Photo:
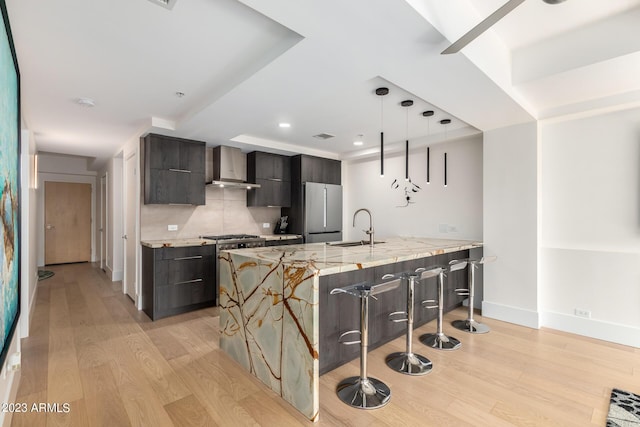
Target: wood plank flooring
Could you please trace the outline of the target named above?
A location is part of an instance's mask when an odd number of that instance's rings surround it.
[[[30,412],[13,414],[12,426],[180,426],[290,426],[313,425],[253,377],[246,373],[219,349],[217,307],[152,322],[122,294],[121,284],[108,281],[104,273],[90,263],[50,267],[56,275],[39,283],[30,337],[22,341],[22,375],[17,402],[69,404],[70,412]],[[405,349],[403,337],[369,353],[369,375],[385,381],[392,391],[392,400],[385,408],[369,411],[352,409],[338,400],[334,391],[340,379],[358,374],[359,364],[357,360],[328,373],[321,378],[320,426],[604,426],[610,389],[616,387],[640,394],[640,350],[548,329],[535,330],[489,319],[481,319],[493,329],[489,334],[475,336],[458,331],[449,326],[449,321],[466,316],[461,308],[446,316],[445,331],[463,341],[462,349],[452,352],[440,352],[426,348],[416,340],[419,334],[435,330],[435,320],[417,330],[414,350],[433,360],[433,372],[423,377],[411,377],[390,371],[383,362],[388,353]]]

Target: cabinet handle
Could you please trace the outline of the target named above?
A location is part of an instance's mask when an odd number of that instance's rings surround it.
[[[198,259],[202,259],[204,257],[201,255],[197,256],[193,256],[185,257],[174,258],[173,260],[175,261],[186,260]]]
[[[191,170],[185,170],[181,169],[169,168],[169,171],[175,172],[186,173],[191,173]]]
[[[283,179],[277,178],[268,178],[266,179],[270,181],[283,182]]]
[[[186,281],[178,282],[173,285],[176,285],[185,284],[201,282],[204,280],[201,278],[199,278],[197,279]]]

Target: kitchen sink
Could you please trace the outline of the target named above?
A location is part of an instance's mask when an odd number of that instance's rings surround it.
[[[366,246],[370,245],[368,240],[359,240],[361,241],[357,241],[335,242],[327,242],[327,245],[337,247],[349,247]],[[385,243],[384,241],[374,241],[374,245],[378,244]]]

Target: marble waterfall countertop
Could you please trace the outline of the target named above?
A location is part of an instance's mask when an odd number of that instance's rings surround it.
[[[369,245],[342,247],[324,243],[318,243],[304,244],[275,247],[252,248],[237,250],[244,256],[267,262],[281,262],[285,264],[294,265],[302,263],[308,264],[309,268],[316,270],[317,274],[321,276],[393,263],[475,248],[483,246],[481,242],[465,240],[458,240],[412,237],[392,237],[379,239],[385,243],[377,243],[372,249]]]
[[[319,277],[333,274],[469,249],[482,246],[481,242],[425,238],[407,238],[396,237],[379,239],[385,241],[372,248],[368,246],[341,247],[318,243],[221,251],[219,258],[220,290],[220,348],[249,372],[258,378],[312,421],[319,419],[319,342]]]
[[[273,234],[269,235],[261,235],[258,237],[262,238],[266,238],[264,239],[268,241],[281,240],[290,240],[302,238],[302,235],[296,234]]]

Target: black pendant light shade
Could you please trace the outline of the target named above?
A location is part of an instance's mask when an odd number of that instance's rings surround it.
[[[427,155],[426,176],[427,174],[426,183],[429,184],[430,182],[430,147],[427,147]],[[435,111],[429,110],[422,112],[422,116],[427,118],[428,119],[433,116]],[[427,137],[429,137],[430,133],[430,121],[428,120],[428,128]]]
[[[382,97],[389,93],[389,89],[385,87],[380,87],[375,90],[375,94],[381,97],[381,121],[380,144],[380,176],[384,178],[384,145],[383,112],[383,101]]]
[[[447,154],[445,151],[444,156],[444,185],[446,188],[447,184]],[[444,119],[440,121],[440,124],[445,125],[445,142],[447,139],[447,130],[446,125],[450,124],[452,120],[448,119]]]
[[[405,180],[409,182],[409,151],[408,128],[408,108],[407,108],[406,123],[406,130],[405,153]],[[411,107],[413,104],[413,100],[406,100],[401,102],[401,107]]]
[[[447,184],[447,154],[445,151],[444,156],[444,185],[446,188]]]
[[[427,163],[426,172],[427,176],[426,181],[428,185],[430,182],[430,147],[427,147]]]

